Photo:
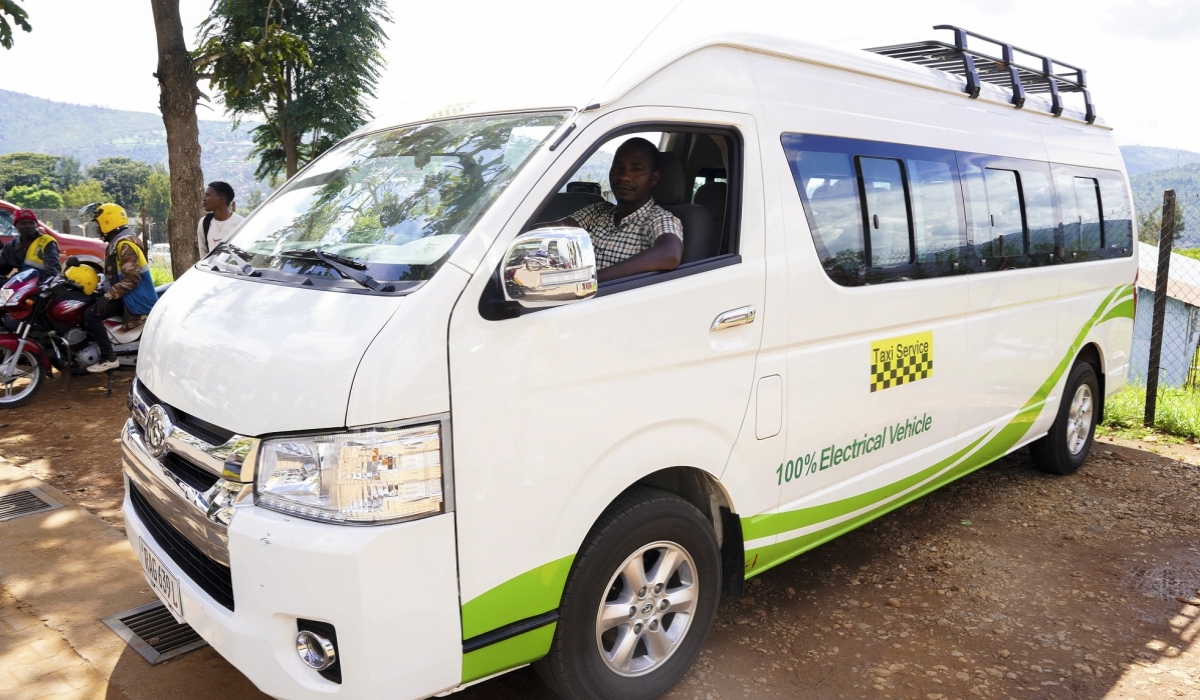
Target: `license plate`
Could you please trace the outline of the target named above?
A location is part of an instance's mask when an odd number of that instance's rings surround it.
[[[147,547],[144,541],[139,538],[140,548],[139,555],[147,580],[156,594],[179,623],[184,623],[182,604],[178,579],[171,574],[151,549]]]

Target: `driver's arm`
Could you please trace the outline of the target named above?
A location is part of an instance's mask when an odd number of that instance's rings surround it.
[[[661,234],[651,247],[622,261],[601,269],[598,274],[598,281],[603,282],[647,272],[673,270],[681,263],[683,252],[683,242],[678,236],[671,234]]]

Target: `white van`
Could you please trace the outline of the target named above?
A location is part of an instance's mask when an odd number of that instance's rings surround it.
[[[474,102],[436,111],[406,108],[344,140],[282,187],[220,248],[177,281],[149,318],[123,442],[128,534],[162,600],[263,691],[279,698],[416,698],[439,694],[530,663],[565,698],[651,698],[678,681],[704,643],[722,592],[738,594],[745,580],[1028,444],[1043,470],[1068,475],[1087,455],[1105,398],[1122,386],[1129,359],[1136,260],[1126,173],[1110,130],[1096,119],[1081,71],[1041,57],[971,61],[982,38],[955,29],[956,44],[929,42],[856,53],[769,35],[715,35],[687,44],[648,40],[603,87],[582,86],[582,100],[549,95],[534,103]],[[679,268],[598,284],[590,236],[574,227],[532,228],[604,199],[603,173],[616,144],[636,133],[661,148],[656,200],[683,222],[685,255]],[[1063,106],[1067,91],[1083,98],[1081,110]]]

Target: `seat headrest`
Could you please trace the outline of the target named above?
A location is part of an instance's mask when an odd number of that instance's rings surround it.
[[[701,186],[696,192],[692,203],[706,207],[711,212],[714,219],[723,219],[725,215],[727,188],[727,184],[722,182],[711,182]]]
[[[670,205],[687,203],[687,184],[684,180],[684,169],[679,155],[672,152],[661,152],[659,165],[660,179],[653,190],[652,195],[656,203],[662,205]]]

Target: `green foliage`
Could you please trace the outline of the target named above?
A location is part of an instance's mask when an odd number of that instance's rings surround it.
[[[1161,231],[1162,219],[1162,206],[1160,205],[1151,209],[1137,213],[1138,225],[1138,237],[1141,242],[1157,246]],[[1177,198],[1175,210],[1174,235],[1173,240],[1178,239],[1186,229],[1186,223],[1185,210]]]
[[[1200,161],[1181,166],[1148,172],[1131,177],[1131,184],[1135,197],[1142,199],[1147,199],[1161,203],[1164,189],[1174,189],[1180,197],[1192,194],[1200,193]]]
[[[11,189],[5,194],[5,199],[16,206],[34,209],[60,209],[64,206],[62,196],[52,190],[42,188],[36,185],[21,185]]]
[[[6,15],[12,18],[12,23],[27,32],[33,31],[27,20],[28,14],[13,0],[0,0],[0,45],[7,49],[11,49],[13,45],[12,27]]]
[[[260,206],[265,199],[265,194],[261,188],[255,186],[250,191],[243,201],[239,209],[238,213],[244,216],[248,216],[252,212]]]
[[[1200,260],[1200,248],[1186,248],[1182,249],[1173,249],[1173,252],[1193,259]]]
[[[69,209],[79,209],[89,204],[104,201],[106,196],[100,183],[96,180],[88,179],[67,189],[62,193],[64,206]]]
[[[16,152],[0,156],[0,191],[5,191],[17,186],[36,186],[56,189],[60,184],[56,175],[60,158],[42,153]]]
[[[157,165],[154,170],[145,181],[136,190],[137,198],[145,209],[148,217],[155,221],[164,222],[170,216],[171,206],[171,188],[169,175],[161,165]]]
[[[154,285],[157,287],[174,281],[173,275],[170,267],[153,265],[150,268],[151,277]]]
[[[382,0],[214,0],[209,18],[200,26],[201,45],[195,53],[197,65],[209,67],[209,80],[222,94],[226,108],[238,118],[260,114],[267,122],[253,130],[254,155],[260,161],[255,176],[261,179],[284,172],[288,177],[368,119],[365,100],[373,95],[383,61],[379,51],[386,36],[380,23],[389,20]]]
[[[1155,428],[1168,434],[1184,438],[1200,438],[1200,391],[1160,387],[1155,410]],[[1103,425],[1113,430],[1133,432],[1144,431],[1143,422],[1146,394],[1145,388],[1131,385],[1106,400]]]
[[[55,169],[55,182],[59,190],[64,190],[80,183],[85,179],[85,174],[82,166],[79,160],[73,156],[64,156],[59,158],[59,161]]]
[[[126,157],[101,158],[95,165],[88,169],[88,175],[100,183],[107,198],[125,208],[132,218],[133,211],[140,208],[141,201],[137,194],[138,188],[144,184],[154,171],[149,164]]]

